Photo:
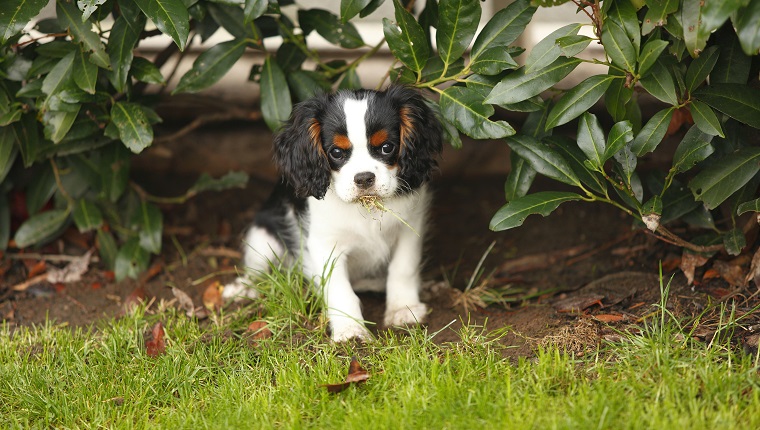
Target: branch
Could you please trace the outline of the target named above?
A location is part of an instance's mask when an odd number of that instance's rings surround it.
[[[724,250],[724,245],[720,244],[707,246],[696,245],[681,238],[660,224],[655,233],[660,233],[658,234],[651,233],[647,228],[647,232],[662,241],[699,253],[706,253]]]
[[[155,138],[153,143],[166,143],[180,138],[188,134],[194,130],[202,126],[207,124],[235,120],[240,120],[257,121],[261,119],[262,115],[260,111],[254,111],[238,109],[231,109],[226,112],[218,113],[212,113],[200,116],[182,128],[173,133]]]

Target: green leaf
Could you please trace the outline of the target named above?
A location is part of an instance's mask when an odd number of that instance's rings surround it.
[[[529,215],[536,214],[547,216],[557,208],[561,204],[568,201],[577,201],[583,197],[575,193],[565,192],[539,192],[533,194],[527,195],[511,201],[501,208],[497,212],[489,223],[489,228],[494,231],[501,231],[517,227],[521,225]]]
[[[553,63],[545,68],[529,74],[525,74],[525,69],[521,68],[508,75],[499,83],[494,88],[485,101],[485,103],[494,104],[507,104],[516,103],[535,96],[546,90],[561,80],[580,64],[581,60],[576,58],[565,58],[563,57],[558,59]]]
[[[484,27],[473,44],[471,52],[471,61],[475,61],[486,49],[500,47],[506,47],[516,40],[523,32],[526,26],[530,21],[537,8],[531,5],[530,0],[517,0],[495,14]]]
[[[626,118],[626,103],[631,99],[633,92],[632,83],[626,88],[626,80],[623,75],[611,68],[610,69],[609,74],[618,76],[622,79],[613,79],[604,94],[604,104],[614,121],[618,122]]]
[[[279,130],[290,115],[292,109],[292,105],[290,95],[285,77],[282,71],[276,63],[271,57],[267,57],[262,68],[260,85],[261,93],[261,101],[262,113],[265,121],[271,130],[275,131]]]
[[[243,39],[247,37],[258,40],[259,36],[254,33],[251,28],[256,28],[253,22],[246,24],[244,14],[240,14],[240,7],[233,4],[217,3],[208,3],[208,12],[214,22],[221,26],[236,39]]]
[[[651,95],[663,102],[672,105],[678,105],[678,100],[675,85],[671,74],[662,63],[658,61],[652,66],[650,74],[641,78],[639,82]]]
[[[693,96],[699,100],[704,102],[712,107],[741,122],[755,128],[760,128],[760,89],[738,84],[712,84],[714,85],[704,86],[694,91]]]
[[[359,17],[364,18],[368,16],[377,10],[383,4],[385,0],[371,0],[367,6],[360,12]],[[426,1],[426,8],[428,7],[428,3]],[[424,15],[424,10],[423,13]]]
[[[55,111],[46,111],[42,116],[42,121],[44,125],[44,134],[47,139],[51,140],[54,144],[60,143],[71,129],[78,115],[81,105],[75,105],[74,110],[72,111],[61,112]]]
[[[359,75],[357,72],[356,67],[351,67],[345,71],[341,80],[338,86],[338,90],[357,90],[362,88],[362,86]]]
[[[615,1],[607,13],[605,24],[609,22],[613,22],[623,29],[628,40],[632,43],[635,53],[638,53],[640,49],[641,32],[636,10],[633,6],[630,1]]]
[[[553,63],[563,53],[557,42],[559,38],[576,35],[582,26],[580,23],[573,23],[556,30],[537,43],[532,49],[525,61],[525,73],[530,73],[536,70],[541,69]]]
[[[760,169],[760,147],[747,147],[726,156],[707,167],[695,176],[693,180],[689,183],[689,187],[698,201],[703,201],[708,209],[714,209],[748,182]]]
[[[530,163],[531,167],[541,174],[564,183],[572,185],[579,186],[580,182],[577,176],[566,160],[558,152],[532,137],[524,135],[515,135],[507,138],[507,143],[513,151]]]
[[[440,0],[438,8],[439,12],[438,23],[436,38],[438,52],[440,57],[446,65],[450,64],[462,57],[463,54],[475,35],[481,14],[480,2],[473,0]]]
[[[139,153],[150,145],[153,140],[153,130],[147,116],[140,106],[136,104],[128,102],[115,102],[111,109],[111,119],[117,128],[119,133],[119,137],[126,147],[130,149],[133,153]]]
[[[86,199],[81,199],[75,203],[75,204],[72,216],[76,225],[80,232],[84,233],[101,227],[103,223],[102,213],[94,203]]]
[[[681,22],[683,29],[683,39],[685,43],[687,51],[691,56],[695,58],[704,50],[709,34],[704,30],[701,15],[704,2],[700,1],[685,1],[681,3]]]
[[[0,45],[3,45],[10,39],[18,33],[22,31],[26,24],[39,15],[44,6],[48,4],[48,0],[9,0],[4,2],[0,11]]]
[[[601,97],[605,92],[613,80],[622,78],[618,76],[610,75],[595,75],[586,79],[570,90],[560,99],[551,111],[548,118],[546,128],[552,128],[564,124],[574,119],[592,107]]]
[[[473,72],[484,75],[496,75],[507,69],[515,69],[519,66],[512,58],[506,50],[502,48],[492,48],[485,51],[474,61],[469,64],[470,68]]]
[[[546,128],[546,123],[551,105],[551,103],[544,103],[528,115],[523,124],[522,133],[533,137],[540,140],[544,137],[552,134],[552,130]]]
[[[295,43],[285,42],[278,49],[276,55],[276,59],[281,68],[286,72],[299,70],[307,57],[305,53]]]
[[[640,187],[640,182],[635,172],[635,170],[637,163],[637,156],[630,150],[631,145],[629,144],[623,146],[620,150],[616,151],[613,156],[618,164],[626,185],[633,190],[635,196],[637,201],[641,202],[642,199],[641,192],[637,193],[637,187]],[[630,200],[627,195],[619,192],[620,190],[616,189],[619,193],[626,201]],[[634,202],[628,202],[633,207],[638,207]]]
[[[191,188],[187,192],[188,197],[194,196],[203,191],[221,191],[234,188],[243,188],[247,185],[249,178],[245,172],[235,171],[231,171],[217,179],[212,177],[205,173],[202,174]]]
[[[30,183],[26,191],[26,200],[27,212],[32,215],[37,213],[41,210],[54,194],[57,188],[54,172],[49,165],[43,165],[35,174],[32,178]]]
[[[717,62],[719,56],[719,52],[716,46],[710,46],[695,59],[690,64],[686,74],[685,81],[686,88],[689,93],[693,92],[701,83],[705,81]]]
[[[145,15],[139,14],[136,22],[131,22],[123,16],[118,17],[111,30],[107,50],[110,60],[112,72],[108,74],[110,81],[119,92],[124,92],[134,57],[133,51],[139,39],[140,33],[145,26],[146,20]]]
[[[483,103],[483,96],[475,90],[464,87],[449,87],[440,94],[440,104],[442,115],[455,124],[460,131],[476,139],[496,139],[512,135],[516,132],[506,121],[492,121],[488,119],[495,112],[493,107]]]
[[[631,73],[635,72],[635,66],[637,58],[637,53],[631,41],[621,27],[613,21],[606,21],[602,31],[601,40],[607,54],[610,58],[613,64]]]
[[[702,21],[700,29],[703,30],[704,34],[708,34],[720,28],[726,20],[744,4],[747,4],[748,0],[722,0],[720,1],[706,1],[703,6],[701,12],[701,21]]]
[[[747,212],[751,212],[760,213],[760,198],[745,202],[739,205],[737,209],[737,215],[741,215]]]
[[[383,30],[389,47],[394,56],[410,69],[416,72],[420,72],[426,64],[430,52],[424,31],[411,14],[396,0],[394,0],[396,23],[391,22],[388,18],[383,18]]]
[[[341,0],[340,7],[340,12],[341,22],[345,24],[352,18],[358,14],[369,4],[371,0]]]
[[[152,84],[165,85],[166,81],[161,73],[160,69],[152,62],[142,57],[135,57],[132,62],[131,74],[138,81]]]
[[[634,139],[632,126],[630,121],[624,120],[614,124],[609,134],[604,154],[604,161],[606,161],[619,151],[623,149],[626,145]]]
[[[760,51],[760,25],[757,24],[760,22],[760,1],[756,0],[750,0],[746,6],[738,10],[732,20],[741,46],[745,54],[749,56],[757,55]]]
[[[186,5],[180,0],[133,0],[147,17],[151,19],[158,29],[163,33],[170,36],[174,41],[180,50],[184,51],[187,41],[189,33],[189,22],[190,18]]]
[[[10,238],[10,225],[11,219],[10,208],[8,202],[7,196],[4,194],[0,194],[0,251],[6,251]]]
[[[220,43],[201,54],[194,62],[192,67],[180,80],[172,94],[184,92],[197,92],[209,87],[221,79],[239,59],[243,54],[245,50],[245,41],[236,39]]]
[[[0,127],[0,183],[1,185],[10,170],[14,162],[18,152],[18,150],[15,144],[15,135],[12,127],[5,126],[7,127]]]
[[[82,44],[84,49],[91,53],[90,60],[98,66],[106,69],[110,69],[110,62],[104,46],[100,39],[99,35],[92,31],[92,23],[88,20],[84,22],[81,18],[81,13],[73,2],[58,1],[56,4],[56,11],[58,20],[63,27],[67,28],[69,33],[75,42]]]
[[[32,216],[25,221],[21,225],[14,235],[14,240],[18,248],[25,248],[29,246],[42,243],[52,238],[63,228],[69,217],[69,211],[65,209],[53,209]]]
[[[571,36],[567,36],[561,37],[556,40],[556,44],[560,49],[562,55],[568,57],[575,56],[585,50],[593,39],[587,36],[579,35],[573,35]]]
[[[161,235],[163,230],[163,217],[161,211],[154,205],[143,201],[134,216],[132,221],[132,225],[138,228],[139,244],[141,248],[149,252],[156,254],[160,253],[162,241]]]
[[[453,63],[446,66],[440,58],[436,56],[429,59],[421,72],[421,81],[425,82],[439,78],[444,73],[444,69],[446,69],[448,75],[450,75],[458,73],[464,69],[464,59],[462,58]]]
[[[723,243],[727,253],[732,256],[736,256],[740,255],[742,250],[746,245],[746,239],[744,234],[741,228],[735,228],[723,234]]]
[[[697,164],[705,159],[714,152],[714,147],[710,144],[714,136],[704,133],[696,126],[692,126],[687,132],[674,153],[672,170],[680,173],[689,170]]]
[[[669,41],[653,38],[652,37],[644,46],[639,57],[638,73],[643,76],[647,74],[647,73],[656,62],[657,60],[668,45]]]
[[[665,25],[667,21],[667,16],[677,11],[679,4],[679,0],[646,0],[648,9],[641,26],[641,33],[644,35],[648,34],[656,27],[660,27]]]
[[[724,138],[725,136],[722,130],[720,122],[711,108],[698,100],[693,100],[689,106],[689,109],[696,125],[702,132],[713,135],[717,135]]]
[[[77,49],[72,71],[74,81],[78,87],[89,94],[95,94],[95,86],[97,81],[98,67],[87,59],[85,55],[79,50]]]
[[[117,246],[112,234],[102,229],[98,229],[97,234],[97,246],[99,253],[101,259],[108,270],[114,270],[115,262],[118,251]]]
[[[15,136],[15,140],[18,144],[19,150],[22,156],[24,167],[30,167],[36,159],[42,149],[43,145],[40,139],[38,125],[36,117],[33,113],[28,113],[23,115],[20,121],[12,125]]]
[[[720,48],[720,53],[719,60],[710,75],[710,84],[746,84],[748,80],[749,76],[752,59],[743,53],[742,48],[734,31],[730,28],[725,31],[718,32],[721,37],[717,37],[717,42]]]
[[[654,151],[664,138],[666,133],[675,109],[672,107],[660,111],[651,118],[634,139],[631,149],[636,155],[641,156],[649,152]]]
[[[115,260],[114,267],[115,277],[118,282],[128,277],[130,278],[137,279],[141,273],[145,271],[148,267],[150,254],[140,246],[139,238],[133,237],[128,240],[118,252]]]
[[[44,79],[42,83],[42,90],[47,96],[44,103],[43,110],[47,108],[52,96],[53,96],[60,92],[72,79],[73,68],[76,52],[72,51],[61,59],[53,68]]]
[[[596,116],[587,112],[580,117],[577,136],[577,143],[579,147],[597,170],[603,170],[603,165],[606,160],[605,157],[606,143],[603,130]]]
[[[129,177],[130,159],[130,152],[121,144],[117,142],[106,147],[103,151],[101,160],[99,164],[101,179],[101,195],[112,202],[116,202],[121,197],[127,186]]]
[[[592,190],[602,194],[606,194],[606,181],[597,171],[589,169],[584,163],[587,159],[584,153],[581,151],[576,142],[569,138],[562,136],[548,136],[542,140],[552,149],[559,153],[567,162],[582,184]]]
[[[528,162],[515,153],[510,154],[510,163],[511,167],[510,172],[505,183],[505,200],[509,202],[526,195],[535,177],[537,172],[530,166]]]
[[[310,71],[296,70],[287,74],[287,79],[289,87],[298,101],[304,101],[309,99],[321,92],[328,92],[330,88],[330,83],[319,73]]]
[[[325,10],[319,9],[311,9],[307,10],[298,10],[299,21],[302,27],[311,28],[315,29],[321,36],[331,43],[345,48],[352,49],[364,46],[363,40],[353,24],[349,22],[344,24],[340,20],[337,16]]]
[[[104,4],[107,0],[77,0],[77,5],[79,9],[82,13],[82,20],[84,21],[88,19],[91,15],[97,11],[98,7]]]
[[[673,184],[670,186],[663,197],[664,204],[663,205],[661,224],[665,224],[678,219],[696,209],[700,204],[694,200],[692,193],[684,186],[674,180]]]
[[[269,0],[244,0],[244,22],[247,23],[253,22],[254,20],[262,15],[266,12],[269,5]]]

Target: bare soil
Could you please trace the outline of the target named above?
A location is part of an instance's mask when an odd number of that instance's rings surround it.
[[[651,312],[660,299],[659,264],[665,264],[665,280],[672,279],[669,309],[681,317],[695,316],[717,301],[751,296],[755,287],[731,288],[719,279],[702,280],[700,268],[697,285],[691,288],[676,267],[681,250],[659,242],[631,224],[631,219],[614,208],[599,204],[567,203],[549,217],[531,216],[521,228],[497,233],[488,230],[489,219],[503,203],[504,174],[476,176],[454,168],[433,180],[435,196],[426,251],[424,298],[432,309],[427,322],[430,333],[440,331],[434,339],[440,342],[459,341],[458,329],[464,324],[485,326],[487,333],[509,328],[501,342],[514,347],[508,350],[513,357],[530,355],[537,345],[555,343],[580,353],[614,332],[609,327],[633,324]],[[182,288],[199,305],[210,281],[230,281],[236,260],[229,251],[238,251],[240,234],[271,189],[273,181],[270,170],[266,175],[254,175],[247,188],[202,194],[185,204],[164,207],[166,232],[163,249],[150,279],[116,282],[96,263],[79,283],[52,285],[42,281],[20,292],[11,288],[26,280],[36,257],[23,260],[4,255],[0,275],[0,320],[12,326],[26,326],[49,321],[84,327],[124,313],[124,304],[142,288],[147,299],[173,299],[168,284]],[[198,173],[139,167],[143,169],[136,175],[143,187],[157,195],[180,194]],[[82,255],[93,238],[71,231],[65,238],[36,251],[40,254]],[[361,296],[367,320],[381,321],[384,308],[383,294],[366,294]],[[497,290],[507,303],[488,303],[486,293]],[[492,242],[496,244],[481,264],[482,274],[470,282],[473,273]],[[742,300],[738,306],[746,312],[757,300]],[[709,337],[710,328],[706,325],[700,333]],[[539,183],[537,188],[557,186]]]

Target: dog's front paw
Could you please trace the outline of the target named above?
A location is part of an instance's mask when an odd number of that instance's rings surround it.
[[[364,325],[355,321],[345,322],[331,323],[331,330],[332,334],[331,337],[334,342],[344,342],[353,339],[357,339],[361,341],[367,341],[371,339],[371,335]]]
[[[387,327],[412,325],[424,322],[427,315],[428,309],[424,303],[417,303],[410,305],[406,305],[402,307],[391,307],[386,310],[384,318],[384,322]]]
[[[247,284],[249,282],[246,278],[238,277],[232,282],[225,285],[222,294],[223,299],[227,301],[232,299],[236,300],[245,298],[254,299],[258,297],[258,291]]]

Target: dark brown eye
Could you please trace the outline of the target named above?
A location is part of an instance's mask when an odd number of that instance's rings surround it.
[[[392,143],[386,143],[381,146],[381,151],[384,155],[388,155],[392,153],[394,151],[395,147]]]
[[[329,153],[330,157],[336,160],[341,160],[344,156],[344,150],[343,150],[339,148],[332,148]]]

